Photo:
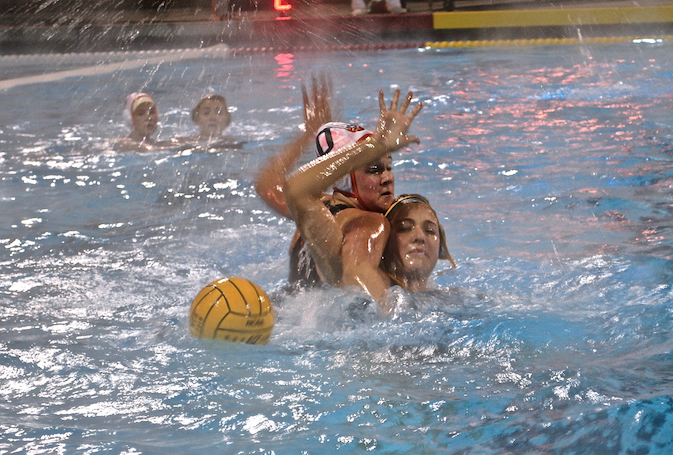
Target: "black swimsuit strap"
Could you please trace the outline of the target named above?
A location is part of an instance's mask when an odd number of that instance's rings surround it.
[[[328,207],[330,211],[333,215],[335,215],[341,211],[348,208],[354,208],[345,204],[338,204],[336,205],[328,205]]]

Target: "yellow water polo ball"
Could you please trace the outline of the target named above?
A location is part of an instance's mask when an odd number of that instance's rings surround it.
[[[274,325],[274,314],[270,300],[264,291],[254,283],[244,278],[229,277],[217,280],[209,284],[198,293],[191,306],[189,320],[191,333],[197,337],[219,339],[234,342],[242,342],[250,344],[265,344],[269,341]]]

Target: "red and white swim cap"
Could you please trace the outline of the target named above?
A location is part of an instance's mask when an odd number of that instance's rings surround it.
[[[145,93],[136,92],[131,94],[127,98],[124,112],[124,116],[127,120],[131,121],[135,111],[141,104],[146,103],[156,104],[151,96]]]
[[[319,157],[331,152],[353,144],[372,136],[373,132],[365,129],[361,126],[339,122],[329,122],[320,127],[319,132],[316,137],[317,156]],[[358,198],[358,193],[353,172],[349,175],[346,175],[335,183],[333,189],[347,196],[351,197]]]

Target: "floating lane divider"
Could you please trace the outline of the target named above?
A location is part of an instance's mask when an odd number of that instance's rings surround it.
[[[14,55],[0,56],[0,60],[17,60],[26,61],[39,58],[41,62],[55,58],[60,60],[69,56],[75,59],[87,60],[96,57],[123,57],[122,61],[96,65],[70,70],[12,79],[0,80],[0,91],[19,86],[57,81],[70,77],[80,77],[112,73],[152,65],[158,65],[193,58],[198,58],[210,53],[238,56],[261,53],[319,52],[336,51],[371,51],[395,49],[426,49],[511,46],[555,45],[605,44],[634,42],[651,43],[667,41],[673,41],[673,35],[660,35],[662,36],[640,37],[630,36],[616,37],[554,38],[496,40],[477,40],[398,43],[315,46],[249,47],[230,48],[226,45],[222,44],[200,49],[181,49],[165,51],[151,51],[96,53]]]
[[[0,61],[17,62],[28,64],[33,61],[43,63],[52,61],[59,62],[66,60],[71,63],[80,62],[88,66],[75,69],[10,79],[0,80],[0,91],[27,85],[53,82],[72,77],[80,77],[107,74],[144,67],[151,65],[159,65],[188,59],[199,58],[209,54],[217,54],[237,56],[261,53],[318,52],[337,51],[368,51],[390,49],[397,49],[424,48],[427,43],[411,43],[352,44],[321,46],[244,47],[232,48],[225,44],[220,44],[204,48],[142,51],[97,52],[40,54],[19,54],[0,56]],[[96,60],[118,60],[111,62],[92,65],[89,63]]]
[[[669,23],[673,22],[673,6],[669,5],[662,6],[638,7],[607,7],[585,8],[549,9],[486,11],[464,12],[439,12],[433,13],[433,29],[473,29],[519,27],[568,26],[579,26],[628,24]]]
[[[260,53],[279,53],[302,52],[318,52],[341,51],[368,51],[377,50],[421,48],[425,47],[425,43],[420,43],[414,42],[412,43],[391,43],[369,44],[350,44],[319,46],[290,46],[268,47],[247,47],[231,48],[230,51],[232,55],[244,55]]]
[[[92,65],[80,68],[12,79],[0,80],[0,90],[26,85],[52,82],[71,77],[79,77],[106,74],[143,67],[147,65],[157,65],[194,58],[198,58],[210,53],[225,53],[229,51],[229,47],[223,44],[200,49],[182,49],[163,51],[145,51],[122,53],[123,60],[111,63]],[[121,53],[92,53],[90,54],[38,54],[23,56],[12,56],[2,57],[8,59],[12,58],[24,60],[34,58],[50,58],[46,56],[56,56],[62,60],[70,55],[79,60],[84,57],[119,56]]]
[[[623,43],[632,42],[636,43],[641,42],[647,43],[652,42],[673,41],[673,35],[664,35],[660,36],[647,36],[643,37],[633,36],[606,37],[570,38],[513,39],[509,40],[474,40],[415,43],[362,44],[352,45],[306,46],[260,47],[247,47],[231,48],[230,53],[235,56],[247,55],[261,53],[321,52],[338,51],[370,51],[396,49],[422,49],[445,48],[480,47],[511,46],[556,45],[601,44]]]
[[[629,42],[638,43],[650,43],[668,41],[673,41],[673,35],[662,35],[664,36],[646,37],[636,37],[632,36],[618,37],[590,37],[581,39],[577,38],[551,38],[529,39],[495,40],[477,40],[455,41],[427,42],[424,47],[427,49],[448,48],[479,47],[521,46],[544,45],[569,45],[592,44],[602,44],[625,43]]]

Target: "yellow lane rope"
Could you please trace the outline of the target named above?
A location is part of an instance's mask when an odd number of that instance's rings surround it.
[[[643,37],[628,36],[618,37],[601,37],[573,38],[551,38],[529,39],[488,40],[441,41],[433,42],[427,42],[424,48],[450,48],[473,47],[523,46],[544,45],[568,45],[591,44],[607,44],[633,42],[654,42],[673,41],[673,35],[661,35],[663,36]]]

